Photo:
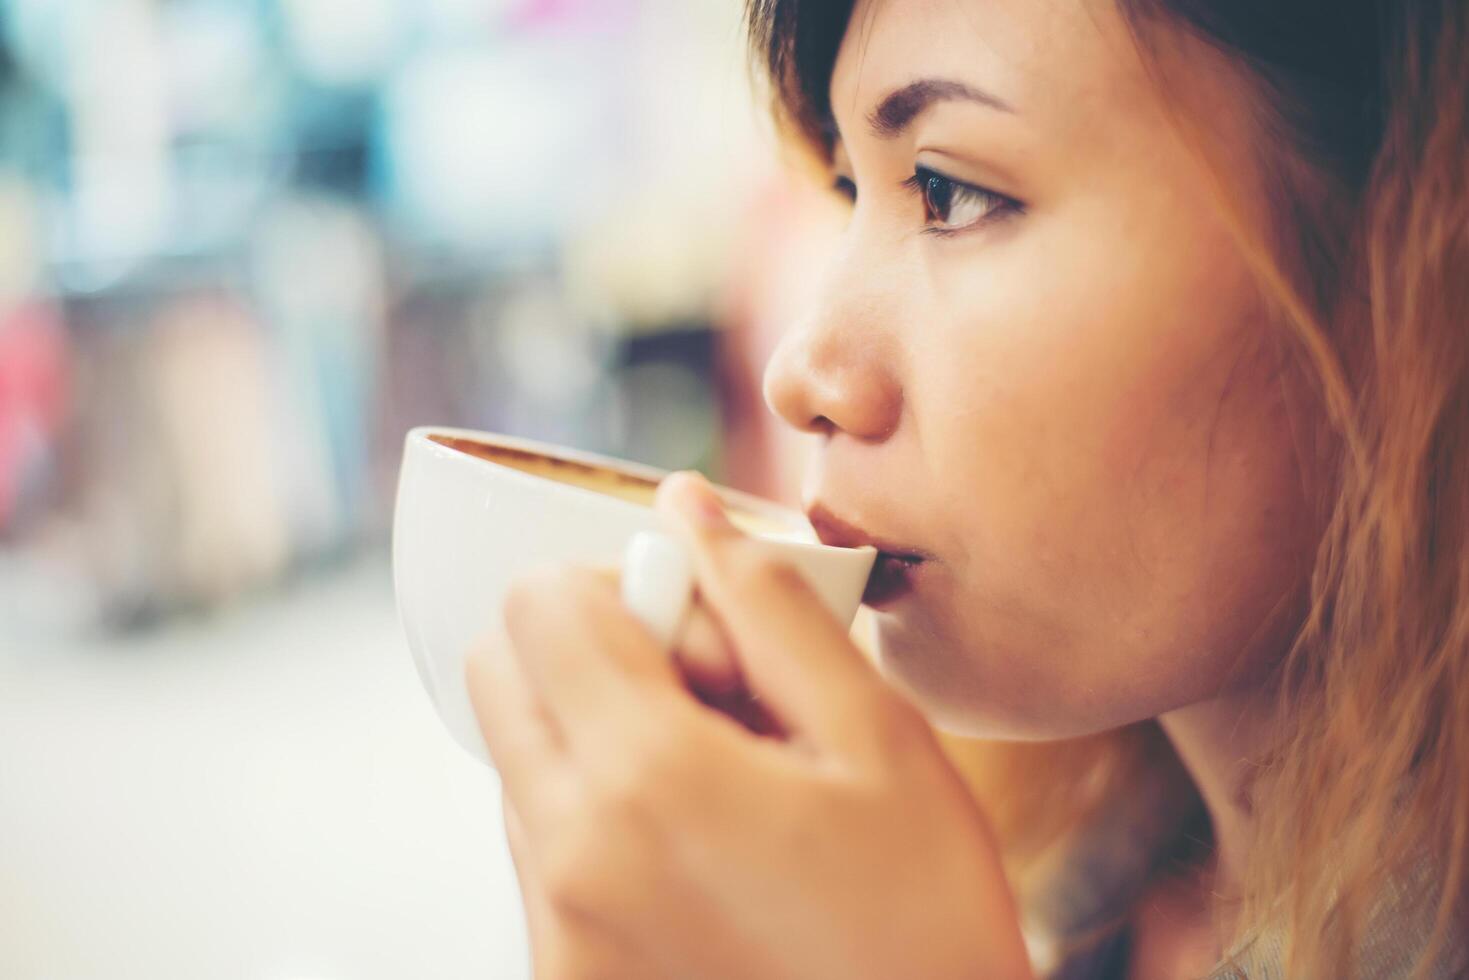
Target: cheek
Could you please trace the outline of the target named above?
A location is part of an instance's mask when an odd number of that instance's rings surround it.
[[[1279,349],[1267,327],[1246,330],[1198,372],[1195,391],[1178,391],[1154,416],[1155,439],[1138,443],[1119,435],[1114,460],[1135,472],[1126,506],[1130,539],[1157,606],[1151,613],[1140,605],[1139,630],[1166,623],[1178,643],[1173,651],[1150,647],[1156,657],[1178,657],[1179,650],[1196,651],[1178,664],[1202,694],[1258,680],[1261,668],[1278,655],[1300,617],[1296,606],[1319,532],[1309,508],[1311,474],[1306,472],[1295,436],[1315,424],[1289,411]]]
[[[929,610],[923,624],[889,624],[895,662],[914,638],[939,636],[964,654],[945,664],[920,659],[893,667],[927,698],[949,700],[949,724],[978,704],[1009,734],[1057,734],[1047,726],[1060,723],[1070,735],[1133,721],[1212,695],[1278,648],[1290,627],[1290,597],[1311,539],[1289,419],[1281,399],[1277,349],[1257,310],[1245,270],[1221,261],[1140,278],[1134,290],[1074,278],[1070,291],[1050,290],[1041,304],[1015,291],[975,296],[970,320],[930,318],[955,328],[942,336],[947,355],[922,357],[912,391],[935,487],[964,489],[935,508],[945,514],[955,574],[946,608]]]

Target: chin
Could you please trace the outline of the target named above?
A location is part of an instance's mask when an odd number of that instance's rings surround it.
[[[904,629],[894,622],[881,623],[876,635],[876,663],[884,679],[916,705],[934,727],[943,733],[963,738],[1006,741],[1052,741],[1091,735],[1123,723],[1093,717],[1087,707],[1069,704],[1055,685],[1036,680],[1015,684],[1017,670],[995,662],[973,670],[956,669],[965,664],[979,664],[988,659],[978,652],[959,650],[930,633]],[[985,676],[1004,676],[1010,683],[996,683]]]
[[[973,738],[998,739],[1036,738],[1031,725],[1018,718],[1013,705],[995,704],[992,686],[987,697],[980,689],[989,687],[955,669],[962,654],[935,637],[914,635],[914,631],[891,628],[892,624],[885,624],[877,633],[876,663],[885,681],[915,704],[934,728],[951,735]]]

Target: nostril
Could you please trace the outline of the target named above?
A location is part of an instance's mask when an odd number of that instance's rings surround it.
[[[808,326],[783,336],[766,369],[763,391],[767,405],[793,429],[830,438],[841,432],[863,440],[883,439],[895,429],[902,405],[901,390],[890,358],[883,356],[885,345],[852,344],[850,335],[841,339],[833,328],[815,329]]]

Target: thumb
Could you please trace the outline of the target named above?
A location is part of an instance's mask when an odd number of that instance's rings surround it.
[[[713,488],[699,474],[683,472],[666,477],[657,494],[657,508],[672,518],[673,529],[691,548],[700,598],[729,638],[747,685],[788,733],[805,735],[819,744],[851,745],[853,739],[867,737],[877,719],[901,704],[850,639],[846,627],[832,615],[794,565],[784,562],[765,544],[740,532],[728,519]]]

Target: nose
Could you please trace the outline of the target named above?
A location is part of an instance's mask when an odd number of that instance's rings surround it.
[[[832,435],[839,431],[861,440],[883,440],[897,428],[902,412],[903,396],[898,374],[900,360],[895,342],[876,325],[842,313],[834,304],[787,332],[778,344],[764,373],[764,396],[769,408],[797,430]]]

